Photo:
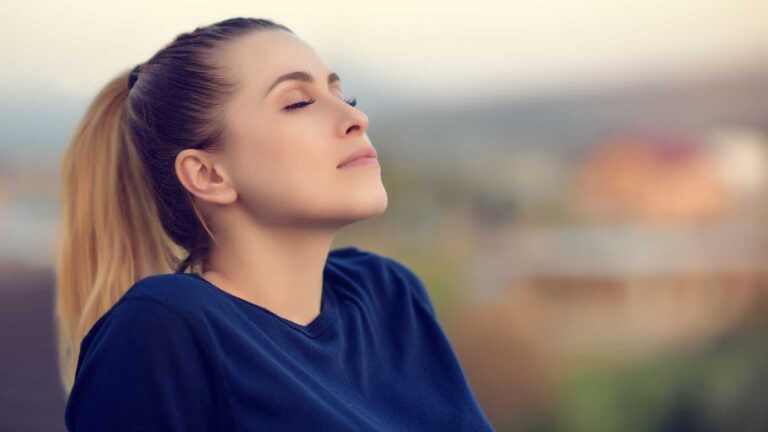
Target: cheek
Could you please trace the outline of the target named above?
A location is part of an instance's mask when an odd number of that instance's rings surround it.
[[[316,182],[329,178],[335,169],[335,160],[336,156],[331,139],[321,126],[314,124],[310,121],[303,121],[300,123],[292,122],[284,127],[272,128],[266,136],[265,144],[262,149],[272,167],[271,168],[274,175],[282,178],[288,182]]]
[[[271,126],[266,134],[253,131],[249,134],[240,134],[233,160],[233,176],[238,193],[247,204],[254,207],[267,206],[272,209],[295,210],[321,206],[333,192],[337,175],[336,165],[339,152],[332,148],[331,140],[317,129],[303,122],[299,129],[294,124],[285,128]]]

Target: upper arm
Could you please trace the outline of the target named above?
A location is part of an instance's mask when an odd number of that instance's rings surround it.
[[[138,430],[189,431],[212,430],[215,415],[214,366],[206,355],[205,346],[183,318],[167,306],[153,299],[123,299],[112,311],[111,315],[91,342],[82,358],[66,408],[67,428],[73,432]]]

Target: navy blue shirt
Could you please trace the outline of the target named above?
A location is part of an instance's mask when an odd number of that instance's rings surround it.
[[[156,274],[137,281],[91,328],[81,343],[74,385],[66,403],[65,422],[69,432],[114,431],[487,431],[494,430],[475,399],[459,362],[438,322],[426,289],[414,272],[395,259],[351,246],[330,250],[324,267],[320,314],[307,325],[300,325],[221,289],[194,273]]]

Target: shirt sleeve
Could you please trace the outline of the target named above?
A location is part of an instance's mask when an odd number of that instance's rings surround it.
[[[110,315],[88,346],[87,351],[82,357],[66,409],[67,428],[71,432],[111,431],[215,431],[215,402],[212,394],[213,366],[204,354],[203,346],[182,316],[165,304],[152,299],[124,299],[110,311]]]

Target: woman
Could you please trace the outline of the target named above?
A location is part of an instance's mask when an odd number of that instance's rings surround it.
[[[73,136],[63,160],[63,232],[57,270],[56,314],[60,338],[60,365],[67,398],[65,421],[69,431],[216,431],[297,430],[310,431],[493,430],[475,400],[452,349],[440,327],[423,284],[412,271],[392,258],[351,247],[329,250],[336,231],[348,224],[380,215],[388,204],[375,151],[367,136],[368,118],[341,94],[341,82],[311,47],[286,27],[266,19],[235,18],[183,33],[143,64],[111,81],[97,96]]]

